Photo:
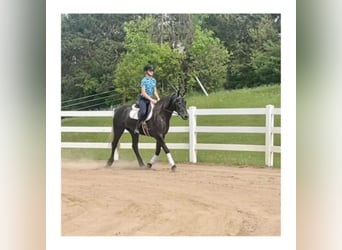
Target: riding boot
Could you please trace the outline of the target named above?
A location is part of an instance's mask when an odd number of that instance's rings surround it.
[[[139,128],[141,125],[142,121],[139,119],[136,124],[136,126],[134,130],[135,135],[136,134],[139,134]]]

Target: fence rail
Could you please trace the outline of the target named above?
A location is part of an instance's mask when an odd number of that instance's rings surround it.
[[[265,152],[265,165],[273,167],[273,157],[274,153],[281,153],[281,146],[274,146],[274,134],[281,134],[281,127],[274,127],[274,115],[281,115],[281,109],[268,104],[265,108],[260,108],[248,109],[244,108],[238,109],[198,109],[195,107],[189,107],[189,127],[182,126],[170,127],[169,133],[189,133],[189,143],[166,143],[170,149],[184,149],[189,150],[189,160],[193,163],[197,163],[197,151],[202,150],[244,151]],[[265,134],[265,145],[217,144],[213,144],[197,143],[197,133],[260,133]],[[207,116],[210,115],[265,115],[265,127],[253,126],[197,126],[197,116]],[[112,111],[61,111],[61,117],[112,117],[114,112]],[[79,127],[63,126],[60,131],[64,133],[69,132],[85,133],[89,132],[104,133],[111,133],[112,127]],[[61,142],[62,148],[110,148],[110,143],[80,142]],[[155,143],[139,143],[139,148],[146,149],[155,149]],[[119,148],[124,149],[131,149],[131,143],[120,143]],[[119,158],[118,150],[115,154],[115,161]]]

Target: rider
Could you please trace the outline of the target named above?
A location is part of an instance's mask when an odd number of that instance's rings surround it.
[[[146,119],[147,113],[150,103],[151,101],[154,105],[155,104],[160,100],[157,89],[156,84],[156,80],[153,76],[154,70],[153,65],[149,64],[144,67],[145,75],[141,82],[141,94],[139,98],[139,107],[140,109],[138,115],[138,120],[135,128],[134,133],[138,134],[139,132],[139,128],[142,122]],[[157,98],[155,100],[153,96]]]

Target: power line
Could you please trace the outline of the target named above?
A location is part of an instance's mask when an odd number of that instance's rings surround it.
[[[72,107],[70,106],[75,106],[86,103],[95,101],[100,100],[102,99],[111,97],[121,95],[119,94],[112,94],[114,95],[110,95],[97,98],[81,102],[70,104],[63,106],[61,107],[63,108]]]
[[[104,91],[104,92],[91,95],[85,96],[82,97],[69,100],[62,101],[62,104],[70,102],[79,100],[95,96],[100,95],[111,92],[113,92],[116,90],[112,90],[108,91]]]
[[[87,108],[98,106],[106,103],[105,100],[104,102],[98,103],[84,107],[77,109],[78,111],[80,110],[89,109]]]

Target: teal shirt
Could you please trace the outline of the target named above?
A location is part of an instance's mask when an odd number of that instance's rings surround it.
[[[151,98],[154,94],[154,89],[156,86],[156,79],[152,77],[153,78],[150,78],[146,76],[142,79],[141,83],[141,87],[144,87],[146,91],[146,92]]]

